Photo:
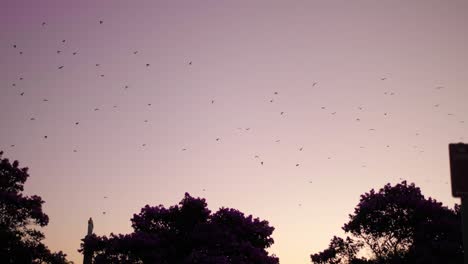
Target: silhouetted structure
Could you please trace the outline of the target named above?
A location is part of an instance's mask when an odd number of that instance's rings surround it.
[[[86,250],[82,253],[84,254],[83,263],[84,264],[91,264],[92,262],[92,251],[90,250]],[[92,235],[93,234],[93,230],[94,226],[92,218],[90,217],[88,221],[88,225],[87,234],[85,238]]]
[[[92,218],[90,217],[88,221],[88,230],[87,235],[91,235],[93,233],[93,229],[94,227]]]

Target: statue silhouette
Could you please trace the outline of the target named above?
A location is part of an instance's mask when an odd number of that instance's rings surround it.
[[[90,250],[85,250],[84,253],[83,264],[91,264],[92,262],[92,252],[88,251]],[[92,235],[93,233],[93,229],[94,227],[92,218],[90,217],[88,221],[88,225],[87,236],[85,237]]]
[[[88,230],[87,235],[91,235],[93,233],[93,229],[94,227],[92,218],[90,217],[88,221]]]

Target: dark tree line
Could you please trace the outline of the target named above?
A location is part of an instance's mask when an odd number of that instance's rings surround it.
[[[134,214],[131,221],[134,232],[127,234],[112,234],[108,236],[88,235],[82,241],[80,252],[88,252],[92,263],[138,263],[177,264],[199,263],[210,264],[278,264],[279,260],[275,255],[271,255],[266,251],[274,242],[271,236],[274,230],[267,221],[245,215],[236,209],[222,208],[213,213],[208,209],[205,199],[195,198],[186,193],[180,204],[170,207],[146,205],[138,214]],[[312,262],[318,264],[430,264],[442,263],[447,264],[463,263],[463,254],[461,225],[461,211],[457,204],[452,210],[431,198],[425,198],[418,187],[405,181],[393,186],[389,184],[377,191],[373,190],[362,195],[353,213],[349,215],[349,221],[341,228],[349,235],[344,238],[334,236],[325,250],[311,255]],[[49,220],[48,216],[42,211],[43,199],[37,195],[29,196],[23,195],[24,185],[29,176],[27,168],[20,168],[18,161],[11,162],[3,157],[0,151],[0,263],[42,263],[59,264],[70,263],[63,252],[51,252],[42,242],[44,235],[38,228],[46,226]]]
[[[43,227],[47,225],[49,221],[48,217],[42,210],[43,201],[40,196],[35,195],[31,196],[26,196],[22,194],[24,188],[24,184],[29,176],[28,172],[28,168],[20,168],[18,161],[11,162],[7,159],[2,158],[3,152],[0,151],[0,263],[49,263],[54,264],[69,263],[66,259],[66,254],[60,251],[56,253],[51,252],[41,241],[44,239],[44,234],[34,227]]]
[[[408,184],[404,181],[394,186],[387,184],[377,192],[372,189],[369,193],[361,194],[360,202],[356,207],[353,214],[349,215],[349,222],[343,225],[343,230],[350,235],[344,239],[334,236],[331,241],[328,248],[321,252],[311,255],[312,262],[318,264],[364,263],[375,264],[380,263],[407,264],[463,263],[463,254],[461,224],[461,213],[459,205],[455,205],[454,209],[450,209],[433,199],[424,197],[419,188],[412,184]]]
[[[141,209],[140,214],[135,214],[131,220],[134,232],[126,235],[113,235],[100,237],[93,235],[84,237],[80,252],[92,252],[93,263],[141,263],[180,264],[187,263],[220,264],[224,263],[243,264],[279,264],[278,257],[268,255],[266,249],[272,245],[274,241],[271,237],[274,228],[270,226],[267,221],[262,221],[250,215],[246,216],[236,209],[222,208],[213,214],[208,208],[205,199],[195,198],[186,193],[181,202],[177,205],[166,208],[161,205],[153,207],[148,205]]]

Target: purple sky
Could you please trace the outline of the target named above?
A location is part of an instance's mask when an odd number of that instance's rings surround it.
[[[81,262],[82,256],[76,251],[86,231],[88,218],[93,216],[96,235],[131,232],[129,219],[146,204],[171,206],[180,201],[185,192],[206,198],[210,209],[215,212],[221,206],[232,207],[269,221],[276,229],[274,233],[275,244],[269,251],[279,256],[281,263],[310,263],[310,254],[326,248],[333,234],[342,234],[341,229],[363,192],[405,179],[418,185],[426,196],[431,196],[451,207],[458,201],[450,197],[448,143],[466,140],[468,136],[468,27],[468,1],[374,1],[311,1],[30,1],[11,0],[0,3],[0,88],[0,146],[5,156],[29,167],[31,176],[26,185],[26,193],[40,195],[46,202],[44,208],[51,220],[45,231],[47,245],[53,250],[64,250],[72,261]]]

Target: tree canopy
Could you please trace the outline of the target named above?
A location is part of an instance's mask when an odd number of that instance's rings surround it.
[[[331,241],[328,248],[321,252],[311,255],[312,262],[318,264],[359,263],[463,263],[463,256],[460,207],[456,204],[454,209],[450,209],[433,199],[424,197],[418,187],[405,181],[393,186],[387,184],[377,192],[373,189],[369,192],[361,195],[359,204],[355,208],[354,213],[349,215],[349,222],[344,224],[343,230],[351,236],[344,239],[335,236]]]
[[[177,205],[166,208],[162,205],[156,206],[146,205],[139,214],[135,214],[131,220],[134,233],[124,235],[120,234],[100,237],[93,234],[85,237],[81,246],[80,252],[91,252],[94,263],[163,263],[167,264],[178,263],[191,263],[220,264],[224,263],[241,264],[247,263],[276,264],[280,261],[273,255],[269,255],[266,249],[272,245],[274,241],[271,237],[274,228],[266,221],[262,221],[250,215],[246,216],[241,212],[235,209],[221,208],[213,214],[208,208],[205,199],[195,198],[186,193],[181,202]]]
[[[70,263],[66,260],[66,256],[63,252],[53,253],[40,241],[45,238],[43,233],[33,227],[43,227],[47,225],[49,220],[48,216],[42,211],[42,205],[44,202],[41,197],[36,195],[28,196],[23,196],[24,184],[29,176],[28,172],[28,168],[20,168],[18,160],[12,163],[7,159],[2,158],[3,152],[0,151],[0,263]]]

